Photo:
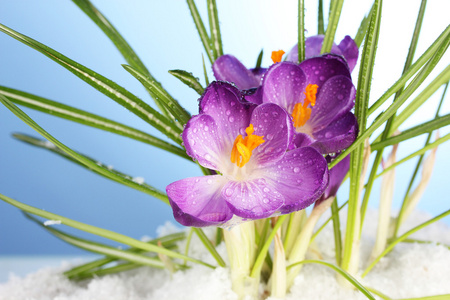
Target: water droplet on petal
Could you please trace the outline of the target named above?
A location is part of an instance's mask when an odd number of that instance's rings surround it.
[[[324,76],[320,76],[319,78],[322,82],[323,80],[324,82],[325,78]]]
[[[331,138],[333,136],[331,132],[326,132],[325,134],[325,138]]]
[[[204,131],[208,131],[209,129],[209,127],[205,125],[204,127]]]
[[[300,172],[300,168],[298,167],[296,167],[293,169],[294,173],[299,173]]]
[[[270,190],[266,187],[264,187],[263,191],[266,193],[270,192],[268,191]]]
[[[232,123],[234,122],[234,117],[232,116],[231,115],[228,119],[229,122]]]
[[[231,111],[229,110],[228,111],[227,109],[226,114],[228,117],[231,113]]]
[[[341,100],[345,97],[341,94],[338,94],[337,97],[340,101]]]
[[[207,182],[208,184],[212,184],[212,180],[210,179],[208,179]]]

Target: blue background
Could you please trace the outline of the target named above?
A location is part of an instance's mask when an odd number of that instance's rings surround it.
[[[139,238],[145,235],[155,236],[157,226],[172,219],[171,208],[152,197],[108,180],[46,151],[26,145],[12,138],[10,133],[19,132],[39,136],[4,107],[0,105],[0,192],[19,201],[83,222]],[[192,113],[196,113],[198,95],[169,74],[166,70],[181,69],[192,72],[203,81],[202,56],[203,49],[185,1],[92,1],[124,36],[153,74],[175,98]],[[56,0],[38,1],[27,0],[13,1],[1,0],[0,22],[56,50],[118,83],[149,103],[149,97],[139,83],[120,66],[126,63],[114,46],[89,18],[73,2]],[[4,34],[0,34],[0,84],[54,100],[121,122],[158,136],[163,137],[147,124],[43,55]],[[55,137],[68,146],[132,176],[141,176],[148,183],[162,190],[172,181],[201,174],[197,167],[191,162],[139,142],[23,108],[34,120]],[[287,51],[296,43],[296,1],[245,1],[218,1],[225,53],[233,53],[248,66],[253,66],[260,49],[266,50],[263,65],[270,65],[270,51],[281,49]],[[371,98],[373,102],[398,78],[402,70],[420,1],[410,1],[400,20],[393,3],[385,3],[382,28]],[[0,201],[0,254],[80,254],[85,252],[60,241],[23,217],[18,209]],[[448,143],[439,148],[434,176],[419,207],[435,215],[449,208],[449,198],[447,192],[449,162],[446,155],[450,149]],[[446,26],[448,2],[442,0],[429,4],[416,57],[421,54]],[[340,40],[347,34],[354,36],[363,16],[370,8],[371,2],[346,1],[336,40]],[[415,161],[410,162],[398,169],[394,206],[398,208]],[[405,128],[432,118],[442,90],[405,124]],[[307,3],[307,36],[316,34],[316,3]],[[404,156],[422,147],[424,138],[420,137],[401,145],[398,157]],[[370,206],[377,206],[379,186],[377,182]],[[207,21],[204,2],[197,2],[198,7]],[[447,54],[438,70],[442,70],[450,61]],[[442,113],[449,113],[450,107],[446,102]],[[88,235],[67,229],[84,237],[93,238]],[[346,199],[344,186],[340,200]],[[395,34],[391,26],[396,26]]]

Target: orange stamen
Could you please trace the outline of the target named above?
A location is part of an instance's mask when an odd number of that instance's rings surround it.
[[[271,60],[272,58],[273,63],[276,63],[281,62],[282,58],[282,56],[286,53],[282,50],[277,50],[279,51],[272,51]]]
[[[265,142],[262,136],[253,135],[254,129],[251,123],[246,129],[247,136],[244,138],[240,135],[236,138],[231,152],[231,162],[236,163],[238,167],[243,167],[250,159],[253,151],[256,147]]]
[[[310,118],[311,114],[311,109],[315,104],[318,85],[314,84],[308,84],[304,93],[305,97],[303,103],[299,103],[295,104],[292,114],[294,125],[296,128],[305,125]],[[310,107],[307,106],[312,106]]]

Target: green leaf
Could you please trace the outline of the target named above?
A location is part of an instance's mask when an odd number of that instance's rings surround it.
[[[203,22],[195,4],[194,0],[187,0],[187,3],[197,30],[205,50],[207,54],[211,64],[213,64],[214,60],[214,55],[211,43],[211,40],[207,32]]]
[[[422,134],[427,133],[445,126],[450,125],[450,114],[440,117],[438,117],[430,121],[426,122],[414,127],[404,131],[400,134],[386,139],[380,142],[375,143],[371,145],[371,150],[379,150],[388,146],[394,145],[406,140],[417,136]]]
[[[80,265],[69,270],[63,273],[70,279],[84,277],[86,273],[92,274],[93,270],[97,270],[99,268],[117,260],[116,258],[108,257],[103,258],[99,259]],[[185,238],[185,232],[180,232],[158,238],[147,242],[155,245],[159,242],[166,248],[171,248],[177,245],[175,243]],[[123,251],[131,252],[135,252],[139,253],[144,252],[140,249],[136,248],[130,248]],[[83,274],[83,276],[79,275]]]
[[[310,242],[312,242],[320,233],[332,219],[333,217],[333,215],[331,215],[317,230],[312,236]],[[338,212],[340,212],[348,203],[348,201],[347,201],[339,207],[337,211]]]
[[[381,20],[382,0],[375,0],[373,7],[374,11],[371,17],[369,28],[367,34],[361,61],[361,66],[359,74],[357,91],[355,103],[355,113],[359,126],[360,135],[364,133],[366,129],[367,113],[373,69],[375,59]],[[343,269],[349,271],[355,268],[357,256],[353,254],[355,250],[355,240],[359,240],[360,228],[360,195],[361,173],[363,162],[364,144],[360,143],[353,152],[350,159],[350,167],[349,171],[350,177],[350,188],[346,231],[343,256],[341,265]]]
[[[304,24],[305,20],[304,5],[304,0],[298,0],[298,44],[297,42],[298,50],[298,63],[301,63],[305,58],[305,28]]]
[[[128,63],[135,68],[148,75],[150,74],[148,70],[138,56],[131,47],[122,36],[103,14],[88,0],[71,0],[99,27],[103,31],[114,44],[119,51]]]
[[[200,83],[198,78],[193,75],[192,73],[182,70],[169,70],[168,72],[172,75],[179,79],[182,82],[196,91],[199,95],[203,94],[204,89]]]
[[[199,228],[193,228],[195,233],[196,233],[199,238],[206,248],[211,254],[219,265],[221,267],[226,267],[226,265],[222,258],[214,246],[205,234],[203,230]]]
[[[295,263],[292,264],[287,267],[287,269],[294,267],[301,264],[305,264],[312,263],[324,265],[334,270],[344,277],[347,280],[361,292],[369,299],[375,300],[375,299],[371,293],[360,283],[357,280],[344,270],[340,268],[339,267],[327,262],[318,260],[303,260],[303,261]]]
[[[434,142],[428,144],[421,149],[415,152],[400,160],[388,167],[378,174],[377,173],[376,178],[380,177],[381,176],[390,170],[415,157],[419,155],[422,155],[428,151],[449,140],[450,140],[450,133],[438,139]]]
[[[83,223],[49,212],[33,207],[15,200],[4,195],[0,194],[0,199],[26,212],[51,220],[59,220],[62,224],[99,236],[124,244],[150,252],[160,253],[167,256],[186,260],[203,265],[210,268],[214,268],[215,267],[204,262],[167,249],[143,242],[121,234],[108,230]]]
[[[335,246],[335,250],[336,262],[338,266],[340,266],[342,262],[342,242],[339,212],[340,208],[338,208],[337,198],[336,197],[331,205],[331,209],[332,213],[331,217],[333,221],[333,227]]]
[[[207,0],[207,6],[209,21],[211,35],[211,39],[212,47],[214,55],[214,60],[223,55],[223,53],[221,35],[219,23],[218,12],[216,2],[216,0]]]
[[[11,29],[4,25],[0,24],[0,30],[21,42],[45,55],[65,68],[119,104],[126,108],[140,118],[151,125],[162,133],[178,143],[182,143],[179,135],[182,130],[169,120],[140,99],[122,87],[110,80],[86,67],[72,60],[58,52],[34,40]]]
[[[14,133],[13,136],[21,141],[34,146],[50,151],[54,153],[95,173],[106,178],[153,196],[155,196],[156,189],[146,183],[139,183],[134,181],[132,177],[119,171],[112,168],[94,159],[80,153],[74,151],[77,155],[79,157],[96,165],[101,168],[105,168],[111,173],[115,175],[114,177],[109,174],[102,173],[98,170],[95,170],[58,148],[53,144],[45,140],[38,139],[28,135]],[[160,191],[157,192],[162,195],[156,198],[161,199],[164,203],[169,204],[168,201],[167,196]]]
[[[410,235],[427,226],[445,217],[450,214],[450,210],[447,210],[439,215],[419,225],[408,231],[390,243],[383,253],[378,256],[366,269],[362,275],[362,277],[365,277],[372,268],[377,264],[379,260],[391,251],[396,245],[404,240]]]
[[[334,166],[361,144],[377,129],[397,111],[398,109],[422,83],[440,60],[447,49],[450,42],[450,35],[449,33],[436,52],[419,73],[415,77],[412,81],[399,97],[398,100],[392,103],[389,108],[378,116],[367,130],[360,134],[353,144],[344,151],[333,161],[329,165],[329,169]],[[438,76],[442,76],[445,80],[440,85],[450,80],[450,65]],[[398,121],[401,114],[395,119]],[[396,129],[394,121],[393,130]]]
[[[325,35],[321,50],[321,53],[327,53],[331,52],[331,50],[334,40],[335,34],[338,24],[344,0],[334,0],[332,6],[332,10],[331,10]]]
[[[257,256],[254,264],[250,274],[250,277],[255,278],[260,274],[261,270],[270,246],[274,238],[277,231],[281,226],[285,220],[288,216],[287,214],[279,217],[274,227],[273,227],[271,232],[265,241],[263,246],[260,250]]]
[[[205,63],[203,55],[202,56],[203,69],[205,81],[207,87],[209,85],[209,81],[208,77]]]
[[[450,35],[450,26],[447,26],[446,28],[434,42],[427,49],[412,66],[410,66],[406,72],[369,108],[369,115],[370,115],[395,93],[403,87],[409,80],[412,76],[418,72],[423,65],[431,59],[436,52],[444,46],[445,41]]]
[[[259,54],[257,60],[256,64],[255,69],[257,69],[261,68],[261,66],[263,55],[263,49],[262,49]]]
[[[324,25],[323,8],[323,0],[319,0],[318,3],[318,35],[323,35],[325,31],[324,29]]]
[[[158,82],[154,81],[149,77],[143,74],[136,69],[128,65],[122,65],[129,73],[137,79],[149,90],[155,95],[175,119],[177,121],[181,123],[181,125],[185,125],[191,117],[189,113],[172,97],[164,90]]]
[[[0,87],[0,94],[5,96],[11,101],[17,104],[55,116],[99,129],[117,134],[140,141],[172,153],[184,158],[191,160],[190,159],[182,148],[175,146],[160,139],[144,132],[128,126],[94,114],[57,102],[27,93],[1,86]]]
[[[354,41],[359,49],[366,35],[369,24],[370,19],[372,14],[373,14],[373,5],[371,9],[368,14],[369,15],[364,16],[364,17],[361,22],[356,35],[355,36]]]
[[[168,204],[169,202],[166,194],[148,185],[142,185],[135,182],[130,178],[125,177],[118,173],[113,172],[106,167],[99,165],[94,161],[80,154],[66,146],[48,133],[36,123],[27,115],[0,93],[0,102],[2,103],[18,117],[44,137],[75,160],[101,175],[120,183],[146,193]]]
[[[394,131],[416,111],[443,85],[447,83],[450,79],[450,64],[418,95],[407,107],[400,112],[394,121],[392,127],[391,131]]]
[[[95,253],[97,253],[112,257],[116,259],[121,259],[139,264],[140,265],[145,265],[157,268],[163,269],[164,265],[159,259],[136,253],[122,250],[103,244],[85,239],[79,238],[48,226],[44,226],[39,220],[33,217],[27,213],[25,213],[25,216],[55,236],[64,241],[72,245],[85,250]]]

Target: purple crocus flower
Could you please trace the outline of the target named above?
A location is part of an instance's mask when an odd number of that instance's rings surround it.
[[[330,54],[308,59],[299,64],[291,62],[283,62],[272,65],[264,75],[262,87],[262,103],[275,103],[284,108],[293,118],[295,133],[293,146],[301,147],[310,145],[323,154],[333,153],[347,148],[356,138],[358,129],[355,116],[350,111],[354,105],[355,91],[347,64],[342,57]]]
[[[221,81],[225,81],[234,83],[240,90],[247,90],[261,86],[261,79],[267,68],[260,68],[248,69],[235,57],[231,55],[223,55],[216,60],[212,66],[214,75],[217,80]]]
[[[183,179],[170,184],[166,189],[175,218],[181,224],[195,227],[224,224],[235,215],[245,219],[256,219],[268,217],[276,213],[284,214],[305,208],[318,199],[324,191],[328,182],[328,172],[326,159],[314,149],[307,147],[287,151],[292,139],[294,129],[290,117],[284,109],[272,103],[263,104],[258,106],[244,101],[241,92],[233,85],[223,82],[213,82],[208,87],[200,100],[200,114],[189,119],[182,136],[187,153],[205,168],[214,170],[218,174]]]
[[[337,46],[334,42],[330,53],[339,55],[344,57],[348,64],[350,71],[352,71],[356,65],[358,58],[358,47],[354,41],[351,37],[347,35]],[[324,38],[324,35],[315,35],[307,38],[305,42],[305,57],[306,59],[314,57],[319,56],[322,46]],[[286,60],[293,62],[298,62],[298,48],[297,43],[291,50],[288,54]]]

